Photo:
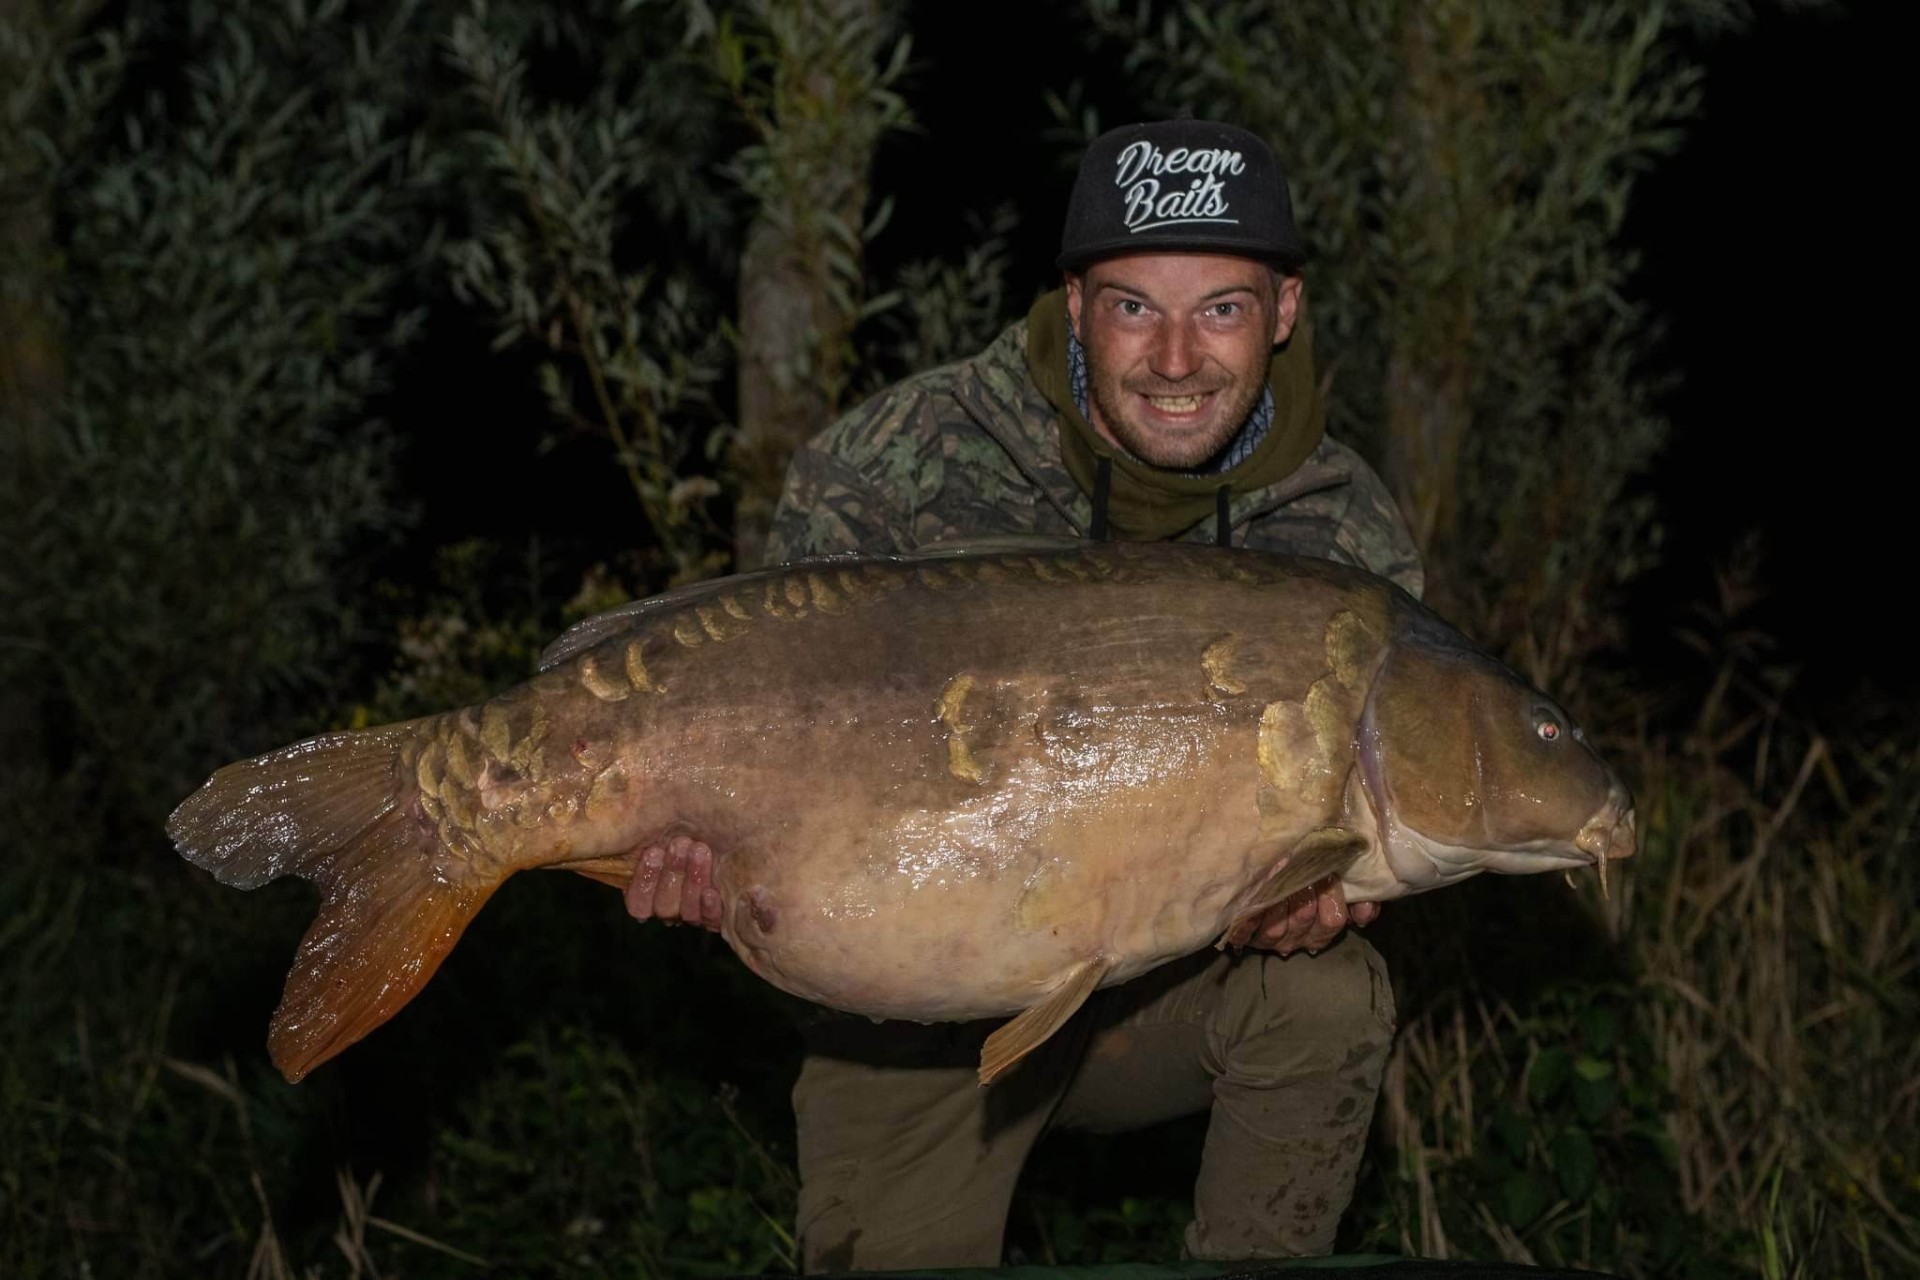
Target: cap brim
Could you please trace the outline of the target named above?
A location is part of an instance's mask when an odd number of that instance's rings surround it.
[[[1058,255],[1055,264],[1058,269],[1071,270],[1105,259],[1123,256],[1186,252],[1201,252],[1248,258],[1278,267],[1295,268],[1305,263],[1306,253],[1300,245],[1250,246],[1242,239],[1201,234],[1145,239],[1130,235],[1076,248]]]

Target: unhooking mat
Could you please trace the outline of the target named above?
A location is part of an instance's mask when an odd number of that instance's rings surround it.
[[[827,1280],[975,1280],[1321,1280],[1323,1273],[1337,1273],[1338,1280],[1618,1280],[1604,1273],[1499,1263],[1430,1260],[1382,1255],[1350,1255],[1333,1257],[1235,1262],[1130,1263],[1070,1266],[1017,1266],[1001,1268],[929,1269],[886,1272],[836,1273]]]

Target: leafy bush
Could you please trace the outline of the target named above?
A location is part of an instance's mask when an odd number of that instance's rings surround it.
[[[10,836],[0,871],[7,1032],[0,1050],[0,1176],[7,1188],[0,1266],[7,1274],[155,1274],[217,1260],[249,1236],[277,1166],[271,1148],[301,1113],[258,1075],[174,1069],[171,1052],[218,1057],[227,1046],[209,1024],[256,1021],[272,1001],[255,976],[275,970],[301,907],[284,892],[236,902],[161,858],[160,818],[200,772],[235,755],[285,740],[320,701],[351,685],[358,555],[405,524],[390,487],[391,437],[369,420],[368,404],[417,324],[398,296],[426,238],[420,202],[435,180],[399,98],[423,52],[399,33],[416,11],[404,6],[371,31],[337,3],[134,4],[101,15],[87,5],[10,6],[0,21],[1,134],[0,234],[0,314],[20,319],[0,333],[0,372],[28,366],[31,377],[0,387],[0,592],[6,604],[0,675],[7,729],[0,806]]]
[[[483,313],[499,348],[526,342],[543,351],[537,375],[557,433],[603,437],[639,503],[655,585],[707,577],[728,563],[728,534],[709,506],[722,490],[731,433],[713,398],[727,366],[723,313],[711,289],[712,262],[737,220],[711,169],[713,152],[723,144],[719,93],[706,69],[687,54],[667,12],[629,21],[632,6],[603,4],[570,15],[557,32],[530,8],[478,6],[454,19],[447,50],[468,92],[467,144],[478,162],[469,233],[450,244],[447,261],[456,294]],[[630,246],[640,236],[695,248],[691,265],[655,248],[635,258]],[[535,63],[558,64],[567,74],[543,93],[528,84]]]
[[[33,48],[44,96],[11,99],[8,125],[32,138],[3,187],[41,191],[50,207],[45,242],[0,246],[0,276],[40,296],[62,371],[52,399],[9,421],[0,443],[0,593],[10,602],[0,681],[39,690],[32,716],[45,757],[86,780],[93,804],[148,832],[194,770],[272,742],[305,701],[342,688],[340,655],[356,617],[351,557],[402,522],[389,487],[392,442],[366,411],[418,321],[397,295],[423,236],[418,203],[435,176],[392,95],[413,74],[417,45],[348,20],[342,4],[187,4],[172,28],[139,4],[120,27]]]
[[[661,1277],[758,1273],[764,1269],[793,1270],[795,1255],[790,1231],[795,1184],[788,1158],[774,1156],[742,1127],[728,1094],[702,1086],[662,1061],[639,1060],[617,1045],[569,1029],[516,1044],[436,1138],[432,1174],[438,1188],[435,1230],[447,1238],[484,1242],[489,1262],[517,1276],[621,1273]]]
[[[707,1274],[791,1267],[788,1085],[798,1047],[777,999],[709,938],[630,925],[611,894],[570,877],[516,878],[407,1013],[298,1090],[271,1075],[260,1039],[312,895],[298,885],[234,895],[164,855],[159,816],[206,766],[315,728],[387,720],[471,701],[520,678],[567,619],[718,564],[727,540],[730,248],[775,195],[777,40],[765,6],[611,0],[574,7],[400,5],[369,27],[350,4],[136,0],[112,10],[14,8],[0,24],[0,414],[1,716],[8,720],[0,893],[0,1270],[9,1275],[473,1275],[478,1258],[515,1273]],[[1902,721],[1808,722],[1727,609],[1697,639],[1707,663],[1660,703],[1586,679],[1585,704],[1641,799],[1643,850],[1603,898],[1545,883],[1472,885],[1394,908],[1375,933],[1393,956],[1405,1022],[1344,1244],[1600,1266],[1633,1276],[1920,1271],[1914,838],[1920,746]],[[1274,134],[1295,168],[1339,423],[1387,457],[1423,438],[1439,451],[1400,478],[1452,571],[1452,601],[1548,679],[1608,639],[1606,591],[1645,561],[1652,526],[1624,493],[1660,437],[1643,373],[1647,316],[1624,295],[1617,231],[1634,177],[1694,103],[1663,9],[1483,6],[1117,6],[1093,7],[1165,103],[1238,116]],[[432,584],[365,591],[363,551],[407,525],[391,476],[396,443],[368,408],[444,285],[538,362],[553,432],[602,435],[651,525],[646,557],[579,575],[477,540],[441,548]],[[1027,1172],[1010,1230],[1019,1257],[1064,1263],[1166,1257],[1177,1245],[1201,1129],[1179,1123],[1146,1135],[1049,1141]],[[1010,214],[995,215],[970,251],[915,263],[892,289],[855,277],[866,221],[835,234],[837,301],[868,313],[834,393],[978,347],[1009,312]]]

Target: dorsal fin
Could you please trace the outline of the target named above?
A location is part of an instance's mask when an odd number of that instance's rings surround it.
[[[1077,538],[1030,534],[1003,534],[941,541],[924,545],[903,559],[939,558],[1015,554],[1044,554],[1083,550],[1092,544]]]
[[[1007,554],[1041,554],[1072,550],[1088,545],[1076,539],[1033,535],[1004,535],[929,544],[909,554],[843,552],[799,559],[783,564],[682,586],[616,607],[578,622],[552,641],[540,655],[539,669],[545,671],[562,664],[613,637],[628,632],[658,614],[697,604],[747,585],[799,571],[873,563],[900,565],[918,561]]]
[[[545,671],[564,663],[612,637],[626,633],[657,614],[706,601],[749,584],[785,576],[797,570],[880,560],[897,560],[901,557],[864,555],[859,553],[837,553],[785,563],[734,575],[692,583],[619,606],[575,623],[547,646],[540,656],[539,669]]]

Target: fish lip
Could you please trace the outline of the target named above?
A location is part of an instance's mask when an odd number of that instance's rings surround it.
[[[1610,844],[1605,855],[1609,860],[1617,860],[1631,857],[1637,852],[1638,840],[1636,811],[1629,805],[1620,822],[1616,823],[1613,840]]]
[[[1591,864],[1630,858],[1637,849],[1637,817],[1631,800],[1623,787],[1616,781],[1611,784],[1608,800],[1575,837],[1574,846],[1589,856]]]
[[[1487,869],[1501,874],[1524,874],[1552,870],[1575,870],[1596,865],[1601,860],[1589,851],[1556,842],[1553,846],[1535,848],[1463,849]],[[1463,860],[1461,865],[1468,865],[1468,860]]]

